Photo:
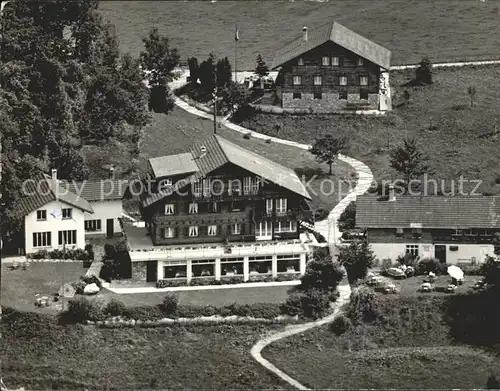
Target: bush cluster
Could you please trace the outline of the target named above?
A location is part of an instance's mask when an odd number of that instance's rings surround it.
[[[166,317],[175,318],[194,318],[204,316],[218,316],[227,317],[231,316],[273,319],[283,314],[281,305],[269,303],[243,304],[232,304],[218,307],[209,305],[205,306],[179,305],[177,296],[173,294],[167,294],[161,305],[128,307],[118,300],[112,299],[105,307],[98,301],[82,297],[69,301],[69,305],[67,310],[63,315],[61,319],[68,323],[83,323],[88,320],[93,321],[102,320],[110,316],[122,316],[126,318],[144,321],[149,321],[158,320]]]
[[[330,311],[330,295],[319,289],[312,289],[302,292],[295,292],[289,295],[288,299],[286,301],[281,307],[281,311],[285,314],[292,316],[300,316],[300,317],[316,319],[324,316]]]
[[[335,333],[334,334],[338,336],[342,335],[351,329],[352,325],[352,324],[349,318],[343,314],[340,314],[340,315],[336,317],[330,326],[331,331]]]
[[[447,269],[446,265],[437,259],[433,258],[426,258],[419,260],[416,266],[416,274],[422,275],[427,274],[430,272],[434,272],[436,274],[441,275],[446,273]]]
[[[56,249],[52,251],[42,250],[26,255],[30,259],[61,259],[70,260],[68,259],[77,260],[88,261],[93,260],[94,254],[91,244],[89,248],[86,246],[85,250],[79,249],[65,249],[67,250]]]

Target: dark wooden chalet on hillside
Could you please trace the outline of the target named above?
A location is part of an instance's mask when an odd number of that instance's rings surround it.
[[[391,110],[391,99],[389,83],[389,74],[391,55],[389,50],[335,22],[310,31],[304,26],[302,36],[277,51],[271,68],[279,71],[277,79],[278,93],[284,109],[299,109],[325,113],[332,112],[377,110],[382,111]]]
[[[145,228],[131,227],[126,228],[132,262],[139,266],[146,262],[147,280],[207,277],[221,279],[229,269],[247,281],[252,274],[265,273],[274,276],[292,269],[296,273],[304,273],[306,256],[311,250],[311,245],[316,242],[312,235],[300,232],[299,221],[312,219],[312,213],[308,203],[310,197],[304,185],[293,171],[215,135],[196,144],[185,153],[149,159],[150,175],[152,179],[152,191],[144,194],[141,200],[142,215],[145,222]]]

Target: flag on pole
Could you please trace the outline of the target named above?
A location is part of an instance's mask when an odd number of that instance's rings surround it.
[[[235,41],[239,41],[239,30],[236,24],[235,29]]]

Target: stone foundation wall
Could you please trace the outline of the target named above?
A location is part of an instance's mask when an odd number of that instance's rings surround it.
[[[132,282],[146,282],[147,272],[147,262],[145,261],[140,261],[138,262],[132,262],[132,279],[131,277]]]
[[[369,104],[369,107],[364,105],[361,109],[378,110],[379,106],[379,94],[368,94],[368,100],[361,100],[359,93],[353,94],[348,94],[348,100],[340,99],[338,93],[322,93],[322,99],[314,99],[313,93],[302,93],[301,99],[293,99],[293,93],[282,93],[282,107],[290,109],[310,109],[314,112],[328,112],[349,109],[347,104]]]

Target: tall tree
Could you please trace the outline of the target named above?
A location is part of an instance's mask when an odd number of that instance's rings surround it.
[[[171,48],[170,43],[168,38],[160,35],[157,28],[151,29],[148,37],[143,39],[145,50],[140,53],[140,63],[144,72],[146,73],[150,88],[150,98],[149,108],[156,112],[168,113],[173,107],[173,99],[167,84],[174,79],[174,69],[179,65],[179,55],[176,48]]]
[[[259,53],[256,60],[256,66],[255,73],[261,77],[266,76],[269,74],[269,70],[267,65],[263,59],[260,53]]]
[[[207,94],[212,94],[215,84],[215,76],[217,60],[214,54],[210,52],[208,59],[204,61],[200,64],[200,72],[199,77],[202,90]]]
[[[408,184],[413,179],[417,179],[426,173],[431,173],[427,164],[427,157],[420,150],[415,139],[403,140],[403,145],[398,146],[391,151],[390,158],[390,166],[403,175],[405,183]]]
[[[197,82],[199,78],[200,73],[200,69],[197,58],[193,57],[192,57],[188,59],[188,64],[190,75],[190,82],[193,84],[197,84]]]
[[[350,284],[366,277],[368,269],[372,267],[375,257],[368,243],[364,241],[362,242],[353,242],[347,247],[338,247],[339,251],[338,260],[341,265],[344,266],[347,272],[347,276]]]
[[[316,159],[321,163],[327,163],[329,166],[329,174],[332,175],[332,166],[337,158],[339,153],[344,152],[347,148],[347,140],[343,138],[338,138],[331,135],[326,135],[326,136],[316,141],[311,150],[311,153],[316,156]]]
[[[216,68],[217,76],[217,87],[226,87],[232,80],[232,75],[231,66],[228,58],[226,57],[217,62]]]

